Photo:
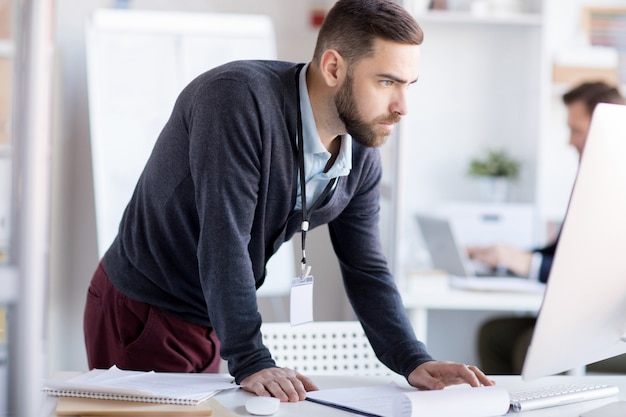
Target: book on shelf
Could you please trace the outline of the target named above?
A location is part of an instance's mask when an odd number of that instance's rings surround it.
[[[62,397],[71,397],[151,403],[188,405],[197,405],[207,400],[222,390],[238,388],[231,376],[223,374],[187,373],[131,371],[122,370],[114,366],[108,369],[94,369],[69,379],[52,379],[45,382],[43,390],[47,395]]]

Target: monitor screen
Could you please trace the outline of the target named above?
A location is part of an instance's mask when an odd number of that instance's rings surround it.
[[[568,208],[544,298],[522,372],[525,380],[567,371],[626,352],[626,105],[599,104],[595,111]]]

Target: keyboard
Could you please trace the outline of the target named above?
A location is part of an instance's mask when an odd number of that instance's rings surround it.
[[[617,386],[598,384],[557,384],[510,393],[510,412],[520,412],[585,401],[617,395],[620,392]]]

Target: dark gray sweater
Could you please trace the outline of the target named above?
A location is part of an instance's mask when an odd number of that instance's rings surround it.
[[[228,361],[229,370],[238,382],[250,374],[275,365],[268,350],[263,346],[260,331],[261,317],[258,311],[255,289],[263,283],[266,262],[282,243],[299,231],[301,213],[294,211],[298,168],[295,142],[297,117],[296,94],[296,64],[270,61],[238,61],[208,71],[191,82],[181,93],[148,161],[122,219],[118,236],[104,257],[104,267],[115,287],[131,298],[148,303],[189,321],[214,328],[221,342],[221,356]],[[348,296],[379,358],[393,370],[406,376],[418,365],[430,359],[423,344],[416,340],[380,246],[378,228],[381,164],[379,151],[353,143],[353,171],[340,179],[332,197],[311,215],[311,228],[328,223],[333,246],[338,258]]]

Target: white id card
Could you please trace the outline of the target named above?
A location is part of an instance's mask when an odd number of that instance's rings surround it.
[[[292,326],[312,322],[313,320],[313,284],[314,280],[313,276],[309,275],[304,278],[300,277],[293,278],[292,281],[290,297],[290,322]]]

